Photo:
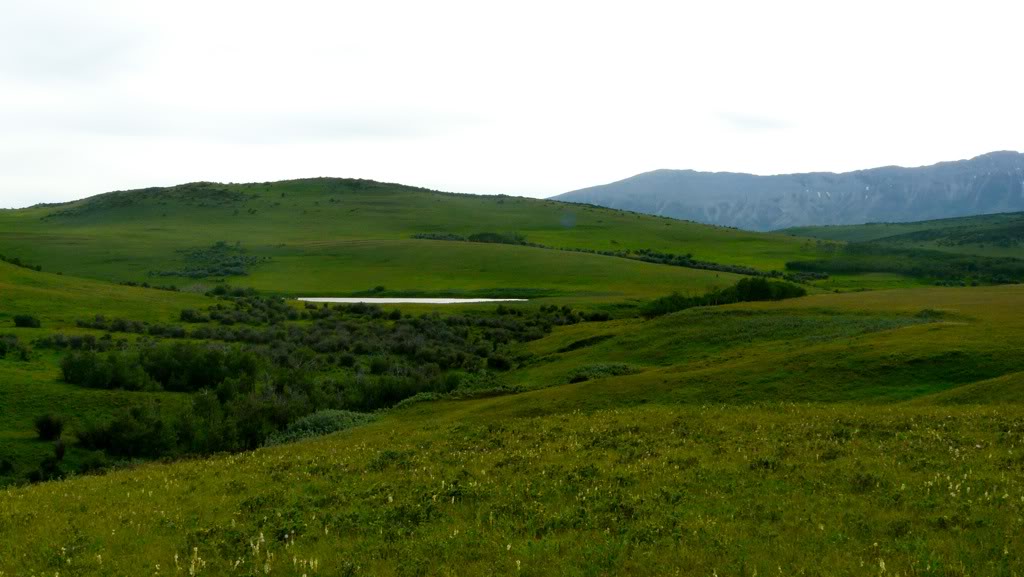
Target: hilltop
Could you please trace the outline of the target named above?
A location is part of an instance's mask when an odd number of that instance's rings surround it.
[[[764,176],[740,173],[714,173],[689,170],[657,170],[608,184],[581,189],[552,197],[558,200],[603,206],[750,230],[766,231],[799,226],[856,224],[871,222],[905,222],[1024,210],[1024,155],[1016,152],[994,152],[969,159],[913,168],[892,166],[842,173],[821,172]]]
[[[550,249],[576,249],[589,252],[650,250],[691,255],[696,260],[769,271],[783,269],[785,261],[811,257],[806,241],[779,234],[758,234],[607,209],[516,197],[460,195],[361,180],[320,178],[272,183],[238,184],[195,183],[174,187],[109,193],[66,204],[0,212],[0,252],[42,266],[44,270],[107,280],[203,286],[222,279],[280,294],[312,296],[339,296],[385,287],[392,294],[491,296],[560,296],[588,293],[593,297],[645,296],[728,283],[725,273],[653,265],[632,260]],[[454,242],[436,239],[467,237],[480,234],[521,239],[531,246],[493,242]]]

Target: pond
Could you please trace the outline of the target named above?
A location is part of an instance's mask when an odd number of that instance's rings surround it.
[[[477,298],[404,298],[374,297],[300,297],[298,301],[325,303],[355,303],[378,304],[458,304],[504,302],[525,302],[529,299],[517,299],[507,298],[499,299]]]

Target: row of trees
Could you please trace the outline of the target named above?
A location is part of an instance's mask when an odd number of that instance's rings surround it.
[[[740,279],[733,287],[714,290],[699,296],[684,296],[677,293],[656,299],[643,307],[642,312],[644,316],[651,318],[695,307],[720,305],[740,302],[773,301],[806,296],[806,290],[802,287],[785,282],[772,280],[761,277]]]

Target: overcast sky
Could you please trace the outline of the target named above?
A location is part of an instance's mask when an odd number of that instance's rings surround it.
[[[840,171],[892,164],[915,166],[1005,149],[1024,150],[1024,99],[1020,56],[1024,51],[1020,2],[1005,1],[617,2],[287,1],[202,1],[0,0],[0,206],[18,206],[78,198],[106,191],[204,180],[243,182],[318,176],[361,177],[460,192],[545,196],[616,180],[659,167],[765,174],[822,170]]]

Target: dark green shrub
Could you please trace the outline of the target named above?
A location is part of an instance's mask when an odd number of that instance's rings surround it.
[[[106,424],[86,427],[77,434],[80,443],[84,448],[105,450],[108,454],[129,458],[159,457],[171,454],[176,444],[176,440],[173,428],[167,424],[156,409],[146,406],[124,409]]]
[[[481,232],[469,236],[468,240],[472,242],[521,245],[526,244],[526,240],[525,236],[519,233],[505,233]]]
[[[499,353],[498,354],[494,354],[488,357],[487,362],[487,366],[492,369],[503,371],[509,370],[513,368],[513,363],[508,357]]]
[[[0,359],[4,358],[9,354],[15,358],[24,361],[29,360],[31,351],[27,346],[19,341],[16,335],[7,334],[5,335],[0,335]]]
[[[20,314],[13,317],[15,326],[21,328],[40,328],[41,322],[37,318],[30,315]]]
[[[618,363],[602,364],[589,365],[577,368],[571,371],[568,376],[568,382],[573,383],[583,382],[594,379],[634,374],[639,373],[640,369],[626,364]]]
[[[713,290],[701,296],[687,297],[676,293],[653,300],[641,309],[643,315],[650,318],[699,306],[714,306],[741,302],[764,301],[773,301],[806,296],[805,288],[787,282],[770,280],[763,277],[743,278],[730,288]]]
[[[39,440],[52,441],[59,439],[62,434],[64,426],[63,420],[59,417],[51,414],[45,414],[36,418],[34,424]]]
[[[367,423],[375,419],[375,415],[342,410],[328,410],[319,411],[290,423],[285,430],[271,435],[264,444],[268,446],[292,442],[308,438],[325,435]]]
[[[186,309],[181,311],[180,315],[180,319],[182,322],[197,323],[209,322],[209,316],[203,314],[193,309]]]

